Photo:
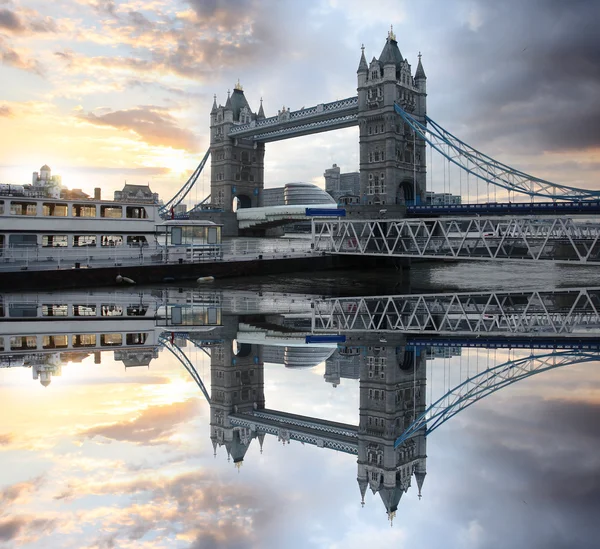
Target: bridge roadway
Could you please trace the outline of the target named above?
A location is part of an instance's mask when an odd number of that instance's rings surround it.
[[[600,200],[590,200],[586,201],[550,202],[520,202],[498,203],[455,204],[437,205],[407,205],[406,210],[407,217],[422,217],[446,215],[450,216],[459,215],[509,215],[513,214],[522,215],[551,215],[555,214],[584,215],[596,214],[600,213]]]

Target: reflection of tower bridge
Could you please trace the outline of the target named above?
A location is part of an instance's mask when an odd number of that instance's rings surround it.
[[[215,447],[224,446],[236,465],[242,462],[254,438],[262,445],[267,434],[286,444],[294,441],[356,455],[359,487],[364,499],[367,488],[380,495],[390,517],[414,478],[420,491],[426,474],[426,436],[461,411],[504,387],[553,368],[600,359],[600,344],[597,334],[600,318],[600,289],[590,288],[572,290],[413,295],[338,299],[326,299],[290,294],[188,290],[140,292],[83,292],[71,294],[6,294],[0,301],[0,361],[7,365],[45,364],[44,357],[75,358],[107,350],[153,358],[162,346],[175,355],[197,383],[211,407],[211,438]],[[273,360],[290,365],[325,364],[325,381],[349,377],[359,380],[360,408],[358,426],[267,408],[264,393],[264,362]],[[209,355],[211,371],[210,390],[184,343]],[[320,345],[306,343],[314,336],[326,338]],[[481,345],[495,346],[484,352]],[[46,378],[53,373],[46,367]]]
[[[590,215],[600,212],[600,191],[576,188],[543,180],[506,165],[478,151],[446,130],[427,115],[427,80],[420,55],[415,73],[400,51],[392,30],[379,57],[368,63],[363,49],[357,72],[357,96],[292,111],[284,107],[274,116],[266,117],[262,103],[256,113],[252,110],[239,83],[222,106],[215,99],[210,115],[210,147],[199,166],[180,190],[163,208],[164,216],[185,199],[211,156],[211,194],[195,207],[190,214],[222,222],[227,230],[266,228],[315,215],[301,205],[263,207],[265,143],[354,126],[359,128],[360,156],[360,190],[354,201],[359,204],[326,215],[347,217],[343,222],[317,220],[315,230],[317,235],[330,237],[330,241],[320,238],[321,249],[327,253],[373,254],[406,257],[439,257],[503,259],[554,259],[584,262],[600,261],[600,228],[564,219],[564,215]],[[428,149],[430,153],[430,174],[433,169],[432,152],[443,162],[444,186],[447,174],[449,192],[454,171],[454,184],[462,198],[461,204],[425,205]],[[237,213],[233,213],[235,201],[239,207]],[[452,219],[457,213],[465,219]],[[394,223],[406,217],[413,220]],[[473,215],[478,216],[474,227]]]

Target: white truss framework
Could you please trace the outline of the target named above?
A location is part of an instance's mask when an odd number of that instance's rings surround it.
[[[312,321],[312,332],[400,332],[404,333],[468,335],[474,333],[491,335],[564,336],[600,334],[600,287],[568,290],[435,294],[342,298],[328,299],[314,302]]]
[[[507,216],[503,217],[459,217],[453,218],[389,220],[385,219],[365,220],[342,219],[336,220],[312,219],[312,242],[315,251],[333,254],[368,255],[414,258],[444,258],[478,260],[552,261],[558,263],[600,263],[600,223],[575,222],[572,218],[558,217]]]
[[[421,429],[425,428],[425,434],[428,435],[458,413],[487,396],[503,388],[533,375],[556,368],[584,362],[596,361],[600,360],[600,352],[585,352],[568,350],[529,356],[505,362],[468,378],[448,391],[440,398],[429,406],[404,432],[395,442],[395,447],[399,446],[409,438],[418,434]]]

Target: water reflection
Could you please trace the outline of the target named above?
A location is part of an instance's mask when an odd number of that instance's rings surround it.
[[[399,510],[401,497],[412,488],[421,497],[427,472],[427,435],[457,414],[502,388],[551,369],[599,359],[599,289],[590,288],[574,290],[407,296],[385,296],[381,298],[326,299],[311,295],[178,289],[60,294],[3,294],[0,309],[0,366],[30,368],[33,379],[47,387],[68,362],[70,371],[90,357],[98,365],[109,353],[129,371],[137,367],[155,368],[167,349],[192,377],[209,406],[209,435],[216,458],[232,462],[236,467],[262,453],[265,439],[271,437],[283,445],[309,446],[353,456],[357,474],[344,482],[357,482],[362,505],[368,490],[380,499],[379,507],[391,521]],[[346,421],[324,414],[318,416],[267,402],[265,364],[278,364],[303,372],[322,366],[323,382],[338,388],[346,380],[358,380],[357,399]],[[92,436],[119,433],[126,427],[96,427],[85,431]],[[158,428],[149,418],[142,432],[155,433]],[[315,332],[324,336],[320,343],[309,343]],[[260,454],[249,451],[258,444]],[[299,385],[308,378],[298,377]]]

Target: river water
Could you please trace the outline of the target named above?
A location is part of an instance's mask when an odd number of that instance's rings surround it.
[[[216,281],[210,285],[85,291],[62,294],[2,294],[0,312],[0,548],[356,548],[373,547],[516,548],[597,548],[600,537],[600,366],[597,349],[599,268],[466,262],[414,264],[405,280],[395,271],[306,273]],[[543,330],[550,330],[569,309],[585,311],[568,329],[588,334],[592,349],[489,348],[464,335],[449,346],[418,346],[409,334],[377,329],[346,333],[346,341],[305,343],[314,313],[327,297],[540,290],[552,321]],[[458,410],[453,395],[466,405],[468,394],[456,387],[481,387],[497,370],[516,381],[486,393]],[[565,287],[591,300],[575,303]],[[413,423],[428,409],[428,424]],[[410,437],[398,442],[411,425],[415,429]],[[496,313],[484,317],[490,327]]]

